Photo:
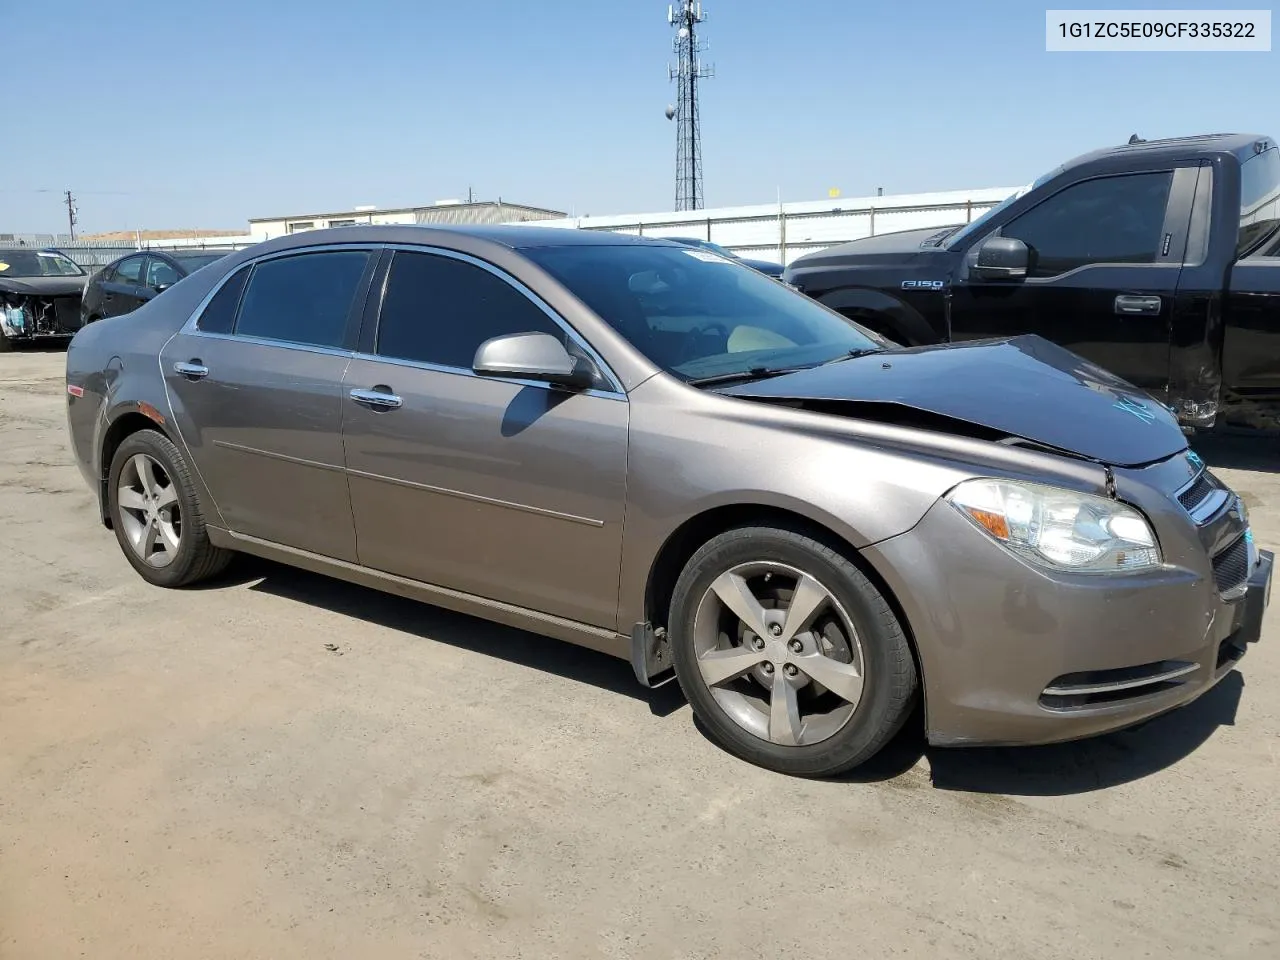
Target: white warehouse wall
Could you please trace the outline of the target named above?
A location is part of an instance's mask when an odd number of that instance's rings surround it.
[[[740,255],[788,263],[802,255],[835,244],[896,231],[945,226],[968,222],[1017,191],[1021,187],[999,187],[956,191],[860,197],[706,209],[687,212],[670,211],[568,218],[536,222],[538,226],[601,230],[649,236],[690,236],[713,241]]]

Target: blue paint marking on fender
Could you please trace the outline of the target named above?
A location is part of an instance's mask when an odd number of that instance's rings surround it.
[[[1149,424],[1157,420],[1157,414],[1142,403],[1129,397],[1125,397],[1113,404],[1115,408],[1122,410]]]

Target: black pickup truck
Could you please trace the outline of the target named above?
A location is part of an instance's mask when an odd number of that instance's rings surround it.
[[[1271,138],[1257,135],[1223,134],[1147,141],[1134,137],[1125,145],[1098,150],[1064,163],[969,224],[868,237],[798,258],[787,267],[783,279],[819,301],[899,343],[912,345],[1037,333],[1110,370],[1170,407],[1188,430],[1224,424],[1280,427],[1280,152]]]

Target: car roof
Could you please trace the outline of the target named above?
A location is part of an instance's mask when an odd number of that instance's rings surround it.
[[[467,239],[496,244],[517,251],[538,248],[573,246],[592,247],[653,245],[678,246],[665,238],[646,237],[612,232],[559,227],[544,227],[523,225],[437,224],[361,225],[311,230],[273,238],[246,249],[258,252],[273,252],[344,243],[372,243],[446,245],[454,238]]]
[[[1064,163],[1061,169],[1068,170],[1085,164],[1130,165],[1138,158],[1145,162],[1163,163],[1228,156],[1233,156],[1241,163],[1258,153],[1275,145],[1273,140],[1265,135],[1244,133],[1219,133],[1191,136],[1146,140],[1132,138],[1128,143],[1098,149],[1078,156]]]

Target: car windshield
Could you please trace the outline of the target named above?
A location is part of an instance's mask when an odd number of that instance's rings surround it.
[[[1060,166],[1018,190],[947,238],[948,245],[952,246],[959,241],[982,229],[988,221],[1027,193],[1037,188],[1061,171],[1064,167]]]
[[[0,250],[0,277],[22,278],[68,276],[81,276],[85,273],[76,263],[62,254],[50,251],[22,250]]]
[[[553,276],[661,368],[688,381],[762,373],[815,365],[884,347],[876,336],[809,298],[748,267],[705,250],[636,243],[623,245],[573,245],[526,249],[526,255]]]

